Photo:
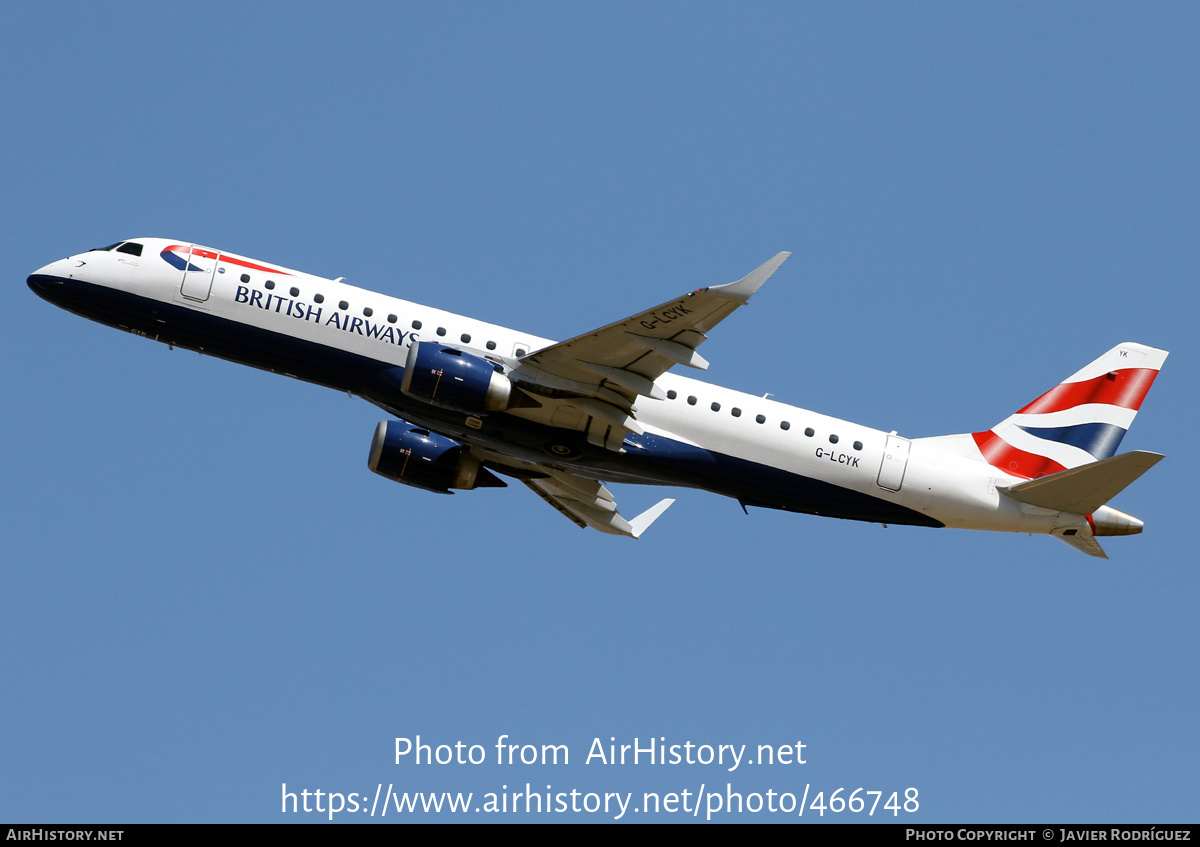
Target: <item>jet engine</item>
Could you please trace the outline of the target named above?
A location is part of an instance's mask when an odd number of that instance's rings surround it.
[[[413,342],[409,349],[401,386],[403,392],[433,405],[473,414],[483,411],[506,410],[510,405],[510,399],[514,393],[512,384],[499,367],[483,358],[453,348],[430,342]]]
[[[467,446],[448,438],[401,421],[383,421],[377,426],[370,450],[368,466],[371,471],[394,481],[439,493],[450,493],[449,489],[469,490],[479,487],[506,487],[505,483],[482,466],[478,458],[472,456]]]

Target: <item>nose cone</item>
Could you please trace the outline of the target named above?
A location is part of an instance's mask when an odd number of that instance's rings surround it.
[[[51,300],[50,293],[53,288],[61,287],[61,282],[56,282],[54,278],[46,272],[49,266],[37,270],[27,278],[27,285],[33,292],[44,299]]]
[[[67,267],[79,263],[64,259],[49,264],[33,272],[27,279],[27,285],[33,292],[47,301],[56,303],[62,296],[66,282],[73,276]]]

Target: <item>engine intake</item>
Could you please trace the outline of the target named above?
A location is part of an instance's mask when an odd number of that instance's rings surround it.
[[[400,421],[383,421],[377,426],[370,450],[368,466],[371,471],[397,482],[440,493],[450,493],[450,489],[470,490],[479,487],[506,487],[505,483],[483,467],[478,458],[471,455],[467,446],[448,438]]]
[[[509,409],[514,386],[498,366],[481,357],[431,342],[413,342],[409,349],[401,386],[403,392],[433,405],[469,413]]]

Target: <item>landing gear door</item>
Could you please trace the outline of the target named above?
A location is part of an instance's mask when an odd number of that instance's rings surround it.
[[[185,264],[180,292],[182,296],[190,300],[202,302],[207,300],[210,293],[214,275],[219,261],[219,252],[192,246],[190,250]]]
[[[888,435],[886,442],[883,460],[880,469],[877,482],[880,488],[897,492],[901,489],[909,456],[911,442],[907,440],[894,435]]]

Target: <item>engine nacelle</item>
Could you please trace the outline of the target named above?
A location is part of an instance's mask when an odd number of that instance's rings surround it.
[[[377,426],[371,447],[368,464],[370,470],[394,481],[440,493],[450,493],[449,489],[469,490],[478,487],[504,487],[505,483],[483,468],[479,460],[471,454],[467,446],[448,438],[400,421],[383,421]]]
[[[497,366],[483,358],[453,348],[430,342],[413,342],[409,349],[401,389],[406,394],[433,405],[470,413],[508,409],[512,394],[512,383]]]

